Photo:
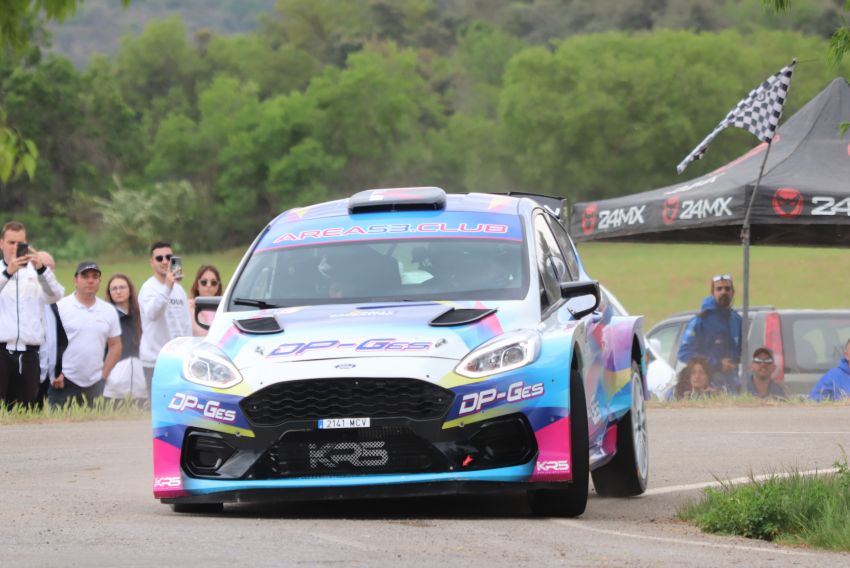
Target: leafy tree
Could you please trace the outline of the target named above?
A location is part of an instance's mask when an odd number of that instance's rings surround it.
[[[264,98],[305,88],[312,77],[320,72],[321,64],[317,59],[307,52],[289,44],[274,46],[259,34],[231,36],[213,36],[208,44],[205,56],[208,61],[209,69],[215,73],[233,76],[245,82],[253,82],[258,86],[260,98]]]
[[[206,221],[202,214],[202,207],[192,186],[187,181],[174,181],[151,184],[136,188],[126,187],[116,178],[116,185],[107,198],[97,197],[87,200],[103,218],[104,235],[116,249],[139,253],[144,252],[150,243],[167,235],[180,249],[191,250],[196,234],[196,228],[203,225]]]
[[[830,42],[828,57],[829,62],[834,66],[839,66],[845,55],[850,54],[850,24],[846,16],[840,16],[840,25],[833,33],[831,37]],[[762,0],[762,4],[767,8],[777,12],[787,12],[791,10],[792,0]],[[850,127],[850,120],[840,124],[841,132],[847,132]],[[850,12],[850,0],[844,0],[843,8],[845,12]]]
[[[314,78],[305,93],[325,115],[319,135],[330,153],[348,158],[337,189],[346,192],[371,186],[384,186],[425,178],[430,156],[426,143],[428,130],[443,125],[444,117],[439,98],[427,88],[426,77],[430,71],[426,65],[421,66],[414,51],[396,47],[393,43],[376,45],[350,56],[346,69],[327,67],[321,76]]]
[[[77,10],[81,0],[4,0],[3,8],[0,12],[0,60],[12,54],[20,53],[30,42],[36,22],[39,18],[61,22]],[[20,131],[7,126],[8,113],[0,105],[0,185],[7,183],[11,179],[18,179],[25,171],[31,180],[35,173],[35,166],[39,157],[37,148],[33,141],[23,136]],[[122,0],[125,7],[132,0]]]
[[[579,199],[609,197],[676,183],[675,166],[742,96],[764,79],[766,69],[773,71],[789,63],[790,54],[808,54],[824,44],[817,39],[786,32],[764,32],[747,38],[735,32],[696,35],[686,32],[661,31],[650,35],[629,36],[619,33],[574,37],[559,44],[553,53],[538,47],[521,52],[509,62],[500,103],[503,141],[513,159],[510,166],[522,186]],[[744,131],[721,134],[729,143],[714,144],[706,158],[697,165],[694,174],[710,170],[742,154],[752,143]],[[827,68],[810,62],[806,78],[794,83],[786,113],[791,113],[822,89],[832,75]]]
[[[114,69],[123,97],[131,107],[146,114],[146,126],[153,131],[159,120],[168,112],[176,108],[190,109],[194,106],[196,86],[199,76],[205,75],[204,61],[189,42],[185,25],[178,17],[172,17],[165,20],[151,23],[139,37],[126,39],[115,58]]]

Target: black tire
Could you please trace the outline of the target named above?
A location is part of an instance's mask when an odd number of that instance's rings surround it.
[[[223,512],[223,503],[175,503],[171,504],[172,512],[179,513],[211,514],[215,514]]]
[[[571,461],[573,481],[565,484],[565,489],[530,490],[528,494],[529,505],[533,514],[538,516],[559,517],[578,517],[585,511],[588,499],[589,479],[589,453],[588,426],[586,402],[582,379],[576,368],[572,368],[570,379],[570,429]]]
[[[616,454],[610,462],[592,472],[592,476],[597,495],[605,497],[630,497],[642,494],[646,490],[649,472],[648,443],[646,424],[646,415],[642,376],[640,365],[633,361],[631,371],[632,408],[618,421]]]

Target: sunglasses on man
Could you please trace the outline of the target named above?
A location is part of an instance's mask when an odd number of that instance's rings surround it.
[[[167,254],[165,255],[157,255],[153,258],[158,262],[163,262],[163,260],[170,261],[173,255],[171,254]]]
[[[774,363],[774,359],[770,357],[754,357],[753,359],[753,363],[760,364],[770,364]]]
[[[719,274],[721,275],[716,275],[712,277],[711,281],[714,283],[721,281],[732,281],[732,276],[728,274]]]

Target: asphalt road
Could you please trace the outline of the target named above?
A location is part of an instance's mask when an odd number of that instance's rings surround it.
[[[0,469],[3,481],[0,496],[0,566],[185,566],[241,564],[245,566],[541,566],[849,566],[850,555],[791,548],[745,539],[706,535],[676,519],[677,506],[699,496],[703,484],[726,479],[797,469],[801,471],[830,469],[850,444],[850,407],[790,407],[654,409],[649,410],[651,454],[650,490],[642,497],[626,500],[591,497],[586,513],[579,519],[539,519],[530,515],[522,498],[469,498],[234,506],[215,516],[179,515],[152,498],[150,426],[146,421],[2,426],[0,430]]]

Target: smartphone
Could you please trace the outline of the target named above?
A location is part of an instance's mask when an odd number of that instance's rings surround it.
[[[21,257],[29,255],[28,243],[24,242],[18,242],[16,250],[16,257]]]
[[[170,272],[175,273],[175,276],[178,280],[182,278],[182,261],[181,257],[177,256],[173,256],[170,260],[169,268]]]

